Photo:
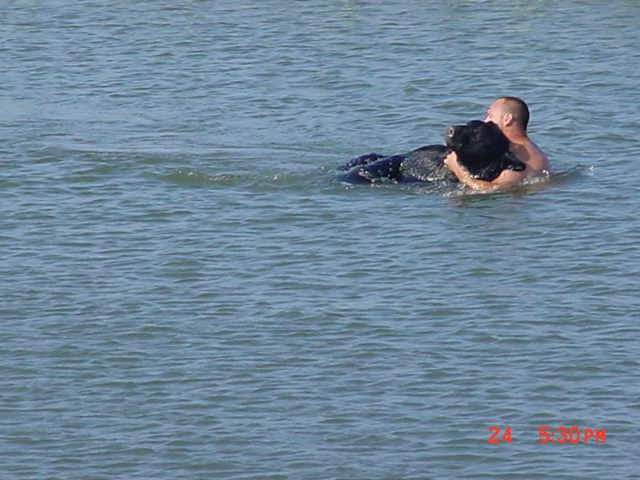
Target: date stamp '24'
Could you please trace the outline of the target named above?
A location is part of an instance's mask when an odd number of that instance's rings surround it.
[[[602,428],[597,429],[591,428],[582,428],[575,425],[570,427],[562,426],[555,427],[547,425],[540,425],[537,430],[538,436],[538,444],[553,444],[557,445],[566,444],[570,445],[583,444],[593,444],[600,445],[606,443],[606,429]],[[499,445],[505,443],[512,443],[513,439],[512,427],[507,426],[503,429],[494,425],[489,427],[490,434],[487,443],[494,445]]]

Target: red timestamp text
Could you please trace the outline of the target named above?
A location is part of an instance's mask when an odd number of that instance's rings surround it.
[[[586,444],[592,443],[597,444],[602,444],[606,443],[606,429],[581,428],[575,425],[570,427],[562,426],[554,427],[547,425],[542,425],[538,427],[538,444],[577,444],[581,443]]]
[[[538,444],[553,444],[557,445],[566,444],[570,445],[583,444],[602,444],[606,443],[607,433],[605,428],[598,428],[580,427],[576,425],[570,427],[564,426],[556,426],[542,425],[537,428],[538,438]],[[503,428],[494,425],[489,427],[490,434],[487,440],[488,444],[497,445],[507,443],[512,443],[514,439],[514,435],[511,427],[507,426]]]

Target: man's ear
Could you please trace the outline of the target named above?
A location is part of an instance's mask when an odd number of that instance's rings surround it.
[[[505,126],[508,126],[512,124],[514,120],[513,115],[513,114],[508,112],[503,114],[503,122]]]

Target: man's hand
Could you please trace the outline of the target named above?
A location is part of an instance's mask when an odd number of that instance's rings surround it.
[[[444,164],[455,174],[454,170],[463,168],[459,165],[457,158],[457,154],[453,151],[449,151],[451,152],[444,158]]]

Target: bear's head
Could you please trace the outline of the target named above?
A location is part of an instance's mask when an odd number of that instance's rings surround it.
[[[469,122],[465,125],[457,125],[449,127],[445,134],[445,142],[448,148],[456,152],[459,163],[465,167],[474,177],[491,180],[500,173],[505,160],[518,161],[509,151],[509,141],[495,123],[476,120]]]

